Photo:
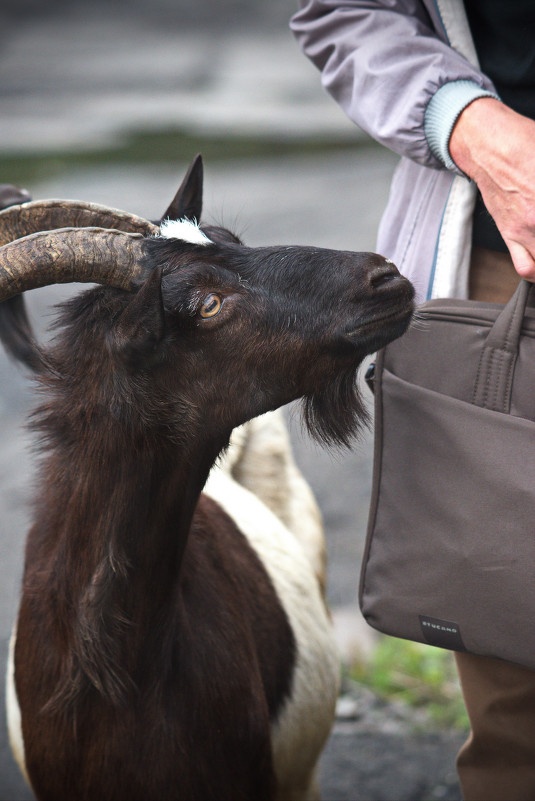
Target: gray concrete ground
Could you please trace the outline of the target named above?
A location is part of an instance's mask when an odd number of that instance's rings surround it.
[[[206,163],[205,218],[231,226],[250,244],[297,243],[357,250],[373,250],[377,226],[396,158],[379,148],[366,146],[357,152],[273,158],[267,143],[275,137],[299,142],[314,134],[342,142],[354,137],[365,141],[320,90],[318,76],[299,53],[285,26],[294,4],[281,0],[271,4],[154,1],[149,4],[52,2],[43,10],[42,4],[21,1],[2,4],[3,25],[0,34],[0,168],[3,156],[115,145],[130,131],[177,129],[195,136],[222,135],[232,138],[246,133],[266,142],[266,155],[251,161]],[[459,799],[452,761],[462,736],[455,733],[423,733],[405,713],[352,686],[348,691],[350,713],[342,713],[322,761],[322,783],[325,801],[415,801],[434,798]],[[297,409],[287,411],[297,457],[319,500],[325,519],[329,552],[329,595],[342,647],[347,654],[370,649],[373,635],[358,615],[356,597],[371,477],[371,434],[367,434],[351,452],[327,453],[302,436]],[[32,474],[29,436],[22,427],[32,400],[31,386],[0,352],[0,668],[3,673],[10,629],[16,609]],[[116,206],[151,217],[158,216],[172,196],[187,164],[183,162],[158,165],[75,169],[29,186],[35,197],[77,197]],[[10,758],[2,713],[0,725],[0,801],[31,799]],[[52,304],[71,290],[53,288],[29,293],[33,316],[42,323]],[[0,181],[11,180],[3,171]]]

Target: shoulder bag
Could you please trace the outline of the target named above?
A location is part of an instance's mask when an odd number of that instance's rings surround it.
[[[527,305],[531,285],[523,280],[508,305],[456,300],[433,300],[423,305],[409,331],[378,354],[373,381],[375,397],[375,443],[372,499],[360,587],[360,607],[369,624],[384,633],[455,650],[496,657],[535,669],[535,310]]]

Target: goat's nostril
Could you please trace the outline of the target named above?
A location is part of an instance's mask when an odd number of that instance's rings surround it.
[[[386,283],[399,277],[400,273],[393,263],[385,260],[385,262],[379,266],[375,267],[371,272],[369,276],[369,281],[372,288],[376,289]]]

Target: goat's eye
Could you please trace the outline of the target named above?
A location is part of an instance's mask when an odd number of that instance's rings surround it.
[[[200,308],[200,316],[205,319],[210,318],[218,314],[221,308],[222,304],[221,298],[215,294],[209,294],[204,300]]]

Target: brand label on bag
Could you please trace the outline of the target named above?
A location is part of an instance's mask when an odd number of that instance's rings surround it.
[[[460,630],[458,624],[454,622],[420,615],[419,618],[423,635],[428,644],[444,648],[449,650],[462,651],[466,650],[462,640]]]

